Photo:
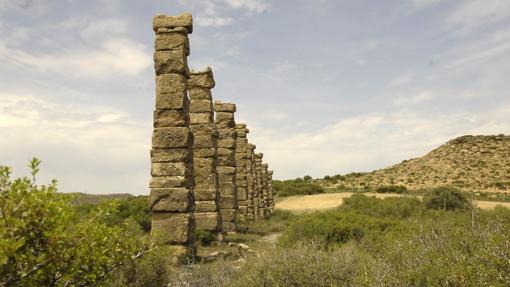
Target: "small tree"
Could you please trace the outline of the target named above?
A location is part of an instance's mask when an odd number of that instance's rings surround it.
[[[438,187],[431,190],[429,194],[425,196],[424,200],[427,208],[431,209],[454,210],[465,209],[469,208],[470,204],[469,200],[466,194],[462,192],[458,189],[454,187],[446,186]]]
[[[0,286],[93,286],[99,284],[107,278],[111,271],[119,266],[144,254],[148,248],[140,239],[141,231],[133,225],[124,225],[110,226],[105,223],[106,219],[115,206],[98,209],[86,218],[80,217],[69,201],[62,195],[57,193],[57,184],[55,180],[49,185],[36,186],[36,176],[39,170],[40,161],[34,158],[30,162],[31,177],[17,178],[13,182],[10,178],[11,169],[7,167],[0,167]]]

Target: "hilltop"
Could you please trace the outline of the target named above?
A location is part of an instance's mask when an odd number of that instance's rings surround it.
[[[501,192],[510,191],[510,136],[501,135],[477,136],[467,135],[452,140],[421,157],[403,161],[390,167],[366,173],[352,173],[344,175],[327,176],[322,180],[317,180],[320,185],[327,187],[363,188],[372,188],[385,185],[403,185],[412,190],[426,188],[441,185],[452,185],[464,190],[491,192]]]

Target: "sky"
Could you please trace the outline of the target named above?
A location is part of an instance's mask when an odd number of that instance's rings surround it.
[[[32,156],[42,159],[39,182],[43,183],[55,178],[64,192],[149,194],[150,169],[149,154],[155,96],[155,77],[152,57],[154,41],[151,18],[158,13],[173,15],[191,11],[194,18],[194,31],[190,36],[191,54],[188,59],[190,68],[199,70],[211,65],[217,86],[212,90],[215,100],[236,103],[236,121],[248,123],[249,141],[255,144],[278,180],[309,175],[316,177],[379,169],[407,159],[421,156],[449,140],[465,134],[510,134],[510,0],[500,0],[213,0],[209,1],[187,0],[169,1],[157,0],[0,0],[0,164],[13,167],[15,176],[28,174],[26,166]]]

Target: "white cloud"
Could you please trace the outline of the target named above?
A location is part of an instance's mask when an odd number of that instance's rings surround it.
[[[220,27],[228,25],[232,23],[234,19],[231,17],[226,16],[208,15],[200,15],[194,18],[198,26],[209,27]]]
[[[471,28],[509,19],[510,15],[510,1],[506,0],[470,0],[468,1],[461,1],[462,4],[448,17],[447,21],[454,26],[461,26],[465,28]]]
[[[449,140],[462,135],[471,134],[491,134],[510,133],[510,120],[507,116],[510,112],[510,104],[500,108],[489,110],[477,115],[463,112],[432,117],[413,112],[375,113],[347,118],[312,132],[288,134],[276,129],[257,130],[255,134],[250,133],[250,141],[257,143],[257,150],[264,152],[265,161],[270,163],[270,168],[275,169],[275,178],[291,178],[308,174],[321,177],[328,174],[345,173],[359,171],[368,171],[391,165],[406,159],[421,156]]]
[[[412,74],[408,73],[404,73],[406,74],[399,75],[399,76],[395,78],[390,80],[387,85],[390,87],[397,86],[401,86],[410,83],[413,78]]]
[[[93,50],[82,48],[76,51],[69,50],[63,53],[53,53],[49,52],[43,54],[29,53],[6,48],[0,46],[0,58],[28,69],[36,69],[42,72],[48,72],[68,75],[94,77],[98,78],[115,75],[118,76],[133,76],[138,74],[151,65],[151,56],[144,45],[127,38],[111,38],[102,43],[100,47]]]
[[[260,0],[225,0],[226,3],[230,6],[236,9],[243,9],[249,12],[261,13],[266,11],[268,10],[270,6],[266,1]]]
[[[416,94],[417,95],[403,96],[397,97],[395,101],[394,102],[396,106],[405,106],[419,104],[432,100],[435,96],[433,93],[426,91]]]
[[[129,192],[135,194],[146,194],[149,174],[148,161],[151,128],[149,119],[144,125],[131,120],[126,112],[107,106],[85,105],[60,101],[58,102],[39,94],[0,94],[2,101],[0,105],[0,134],[8,140],[0,142],[1,153],[0,164],[13,166],[18,174],[25,171],[26,159],[32,156],[36,156],[43,160],[42,175],[41,182],[46,182],[52,178],[58,179],[63,192],[78,191],[92,193],[114,193]]]

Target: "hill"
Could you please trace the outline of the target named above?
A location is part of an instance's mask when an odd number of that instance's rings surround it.
[[[87,204],[96,205],[108,200],[115,199],[126,199],[133,198],[136,196],[129,194],[126,193],[122,194],[89,194],[78,192],[74,192],[76,193],[66,193],[63,195],[70,197],[72,203],[76,205],[82,205]]]
[[[363,188],[367,189],[387,185],[402,185],[414,190],[441,185],[453,185],[463,190],[493,192],[510,192],[510,136],[501,135],[493,136],[475,136],[467,135],[452,140],[428,153],[423,157],[407,160],[390,167],[366,173],[353,173],[328,177],[316,181],[323,186],[328,187]]]

